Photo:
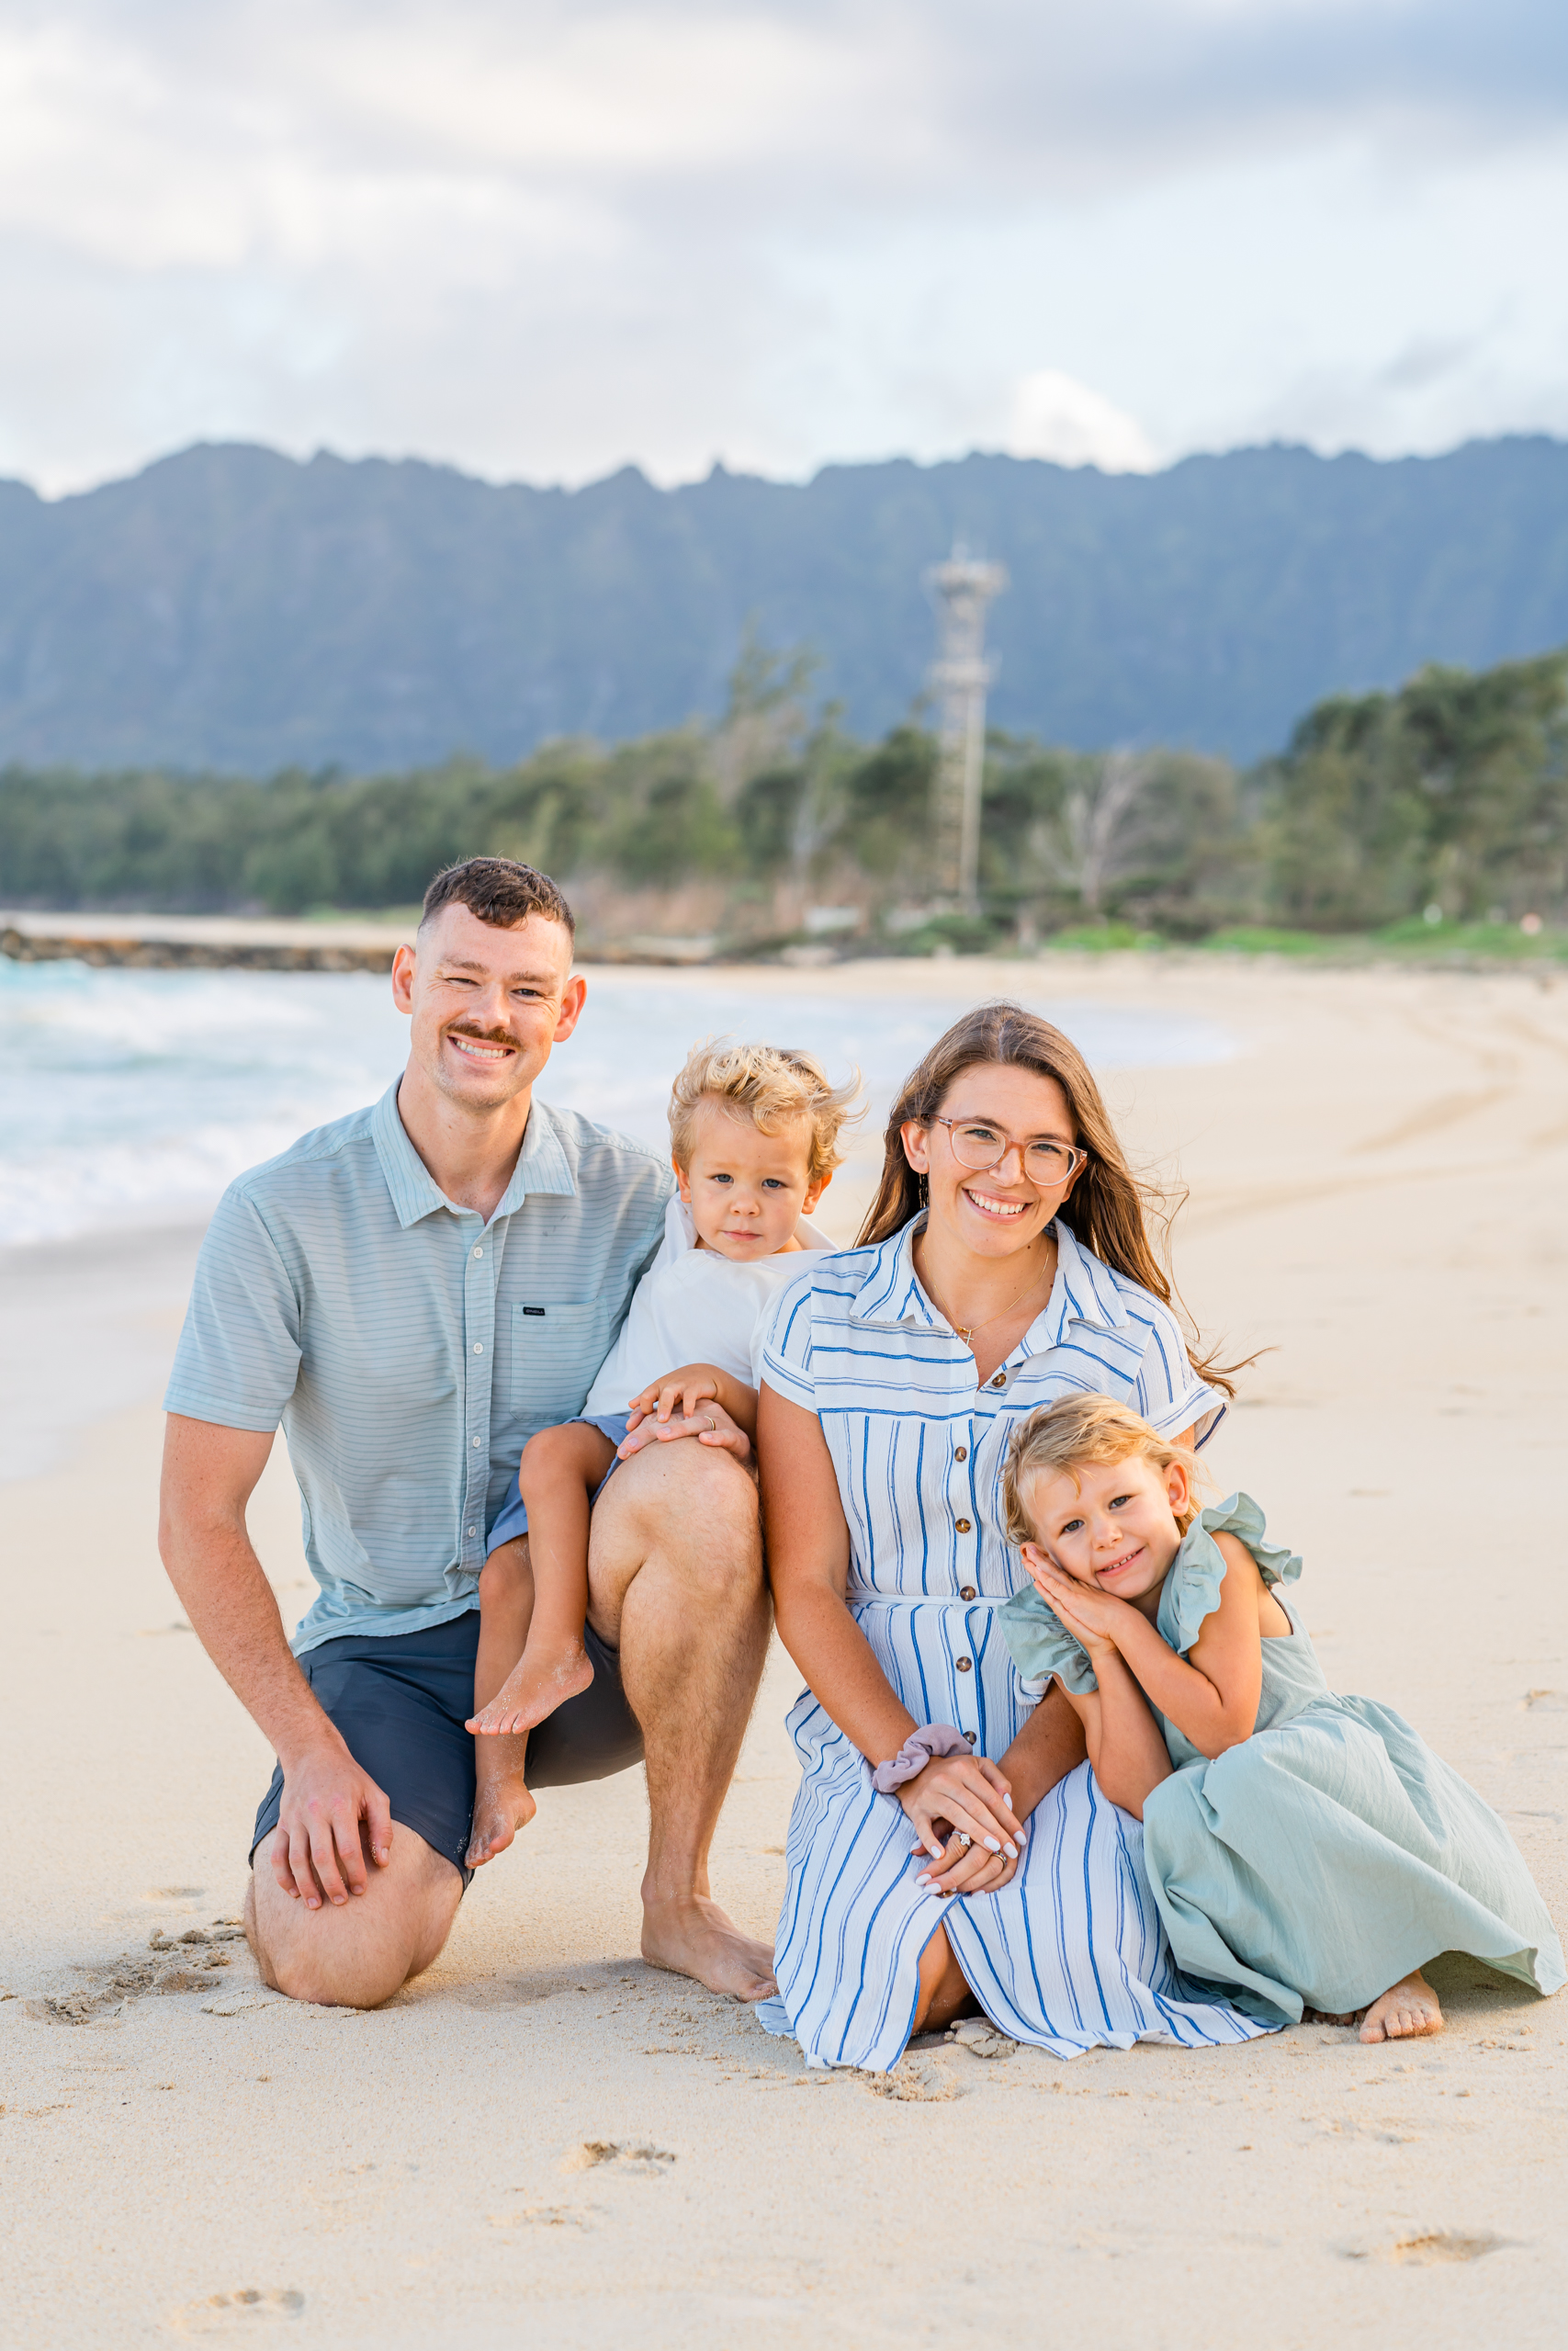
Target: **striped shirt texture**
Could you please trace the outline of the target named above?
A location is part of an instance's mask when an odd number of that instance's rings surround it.
[[[536,1430],[576,1417],[662,1238],[673,1173],[648,1148],[535,1099],[513,1178],[489,1223],[441,1192],[402,1128],[394,1084],[377,1104],[306,1135],[287,1152],[238,1178],[223,1196],[204,1241],[164,1405],[172,1414],[263,1433],[283,1427],[302,1498],[305,1551],[320,1591],[291,1643],[297,1654],[336,1637],[406,1634],[473,1609],[489,1532],[513,1491],[522,1447]]]
[[[851,1533],[847,1601],[889,1682],[918,1722],[953,1724],[979,1754],[999,1760],[1037,1701],[1037,1690],[1020,1680],[994,1613],[1027,1578],[1004,1533],[1000,1480],[1010,1431],[1030,1411],[1074,1391],[1111,1394],[1168,1435],[1194,1426],[1201,1443],[1219,1422],[1224,1400],[1193,1372],[1173,1316],[1144,1288],[1104,1266],[1057,1220],[1058,1269],[1049,1302],[1004,1364],[981,1385],[973,1354],[922,1291],[912,1260],[919,1218],[883,1244],[818,1260],[778,1303],[763,1354],[765,1383],[820,1419]],[[1143,1865],[1141,1825],[1105,1800],[1086,1762],[1047,1795],[1033,1814],[1021,1868],[998,1893],[949,1899],[919,1891],[909,1822],[897,1800],[874,1791],[869,1765],[807,1690],[787,1719],[805,1773],[788,1829],[786,1891],[776,1939],[777,1997],[758,2011],[769,2029],[795,2034],[810,2063],[890,2070],[907,2044],[916,2004],[919,1957],[940,1924],[985,2011],[1002,2031],[1065,2057],[1149,2038],[1186,2045],[1244,2041],[1264,2029],[1177,1974]]]

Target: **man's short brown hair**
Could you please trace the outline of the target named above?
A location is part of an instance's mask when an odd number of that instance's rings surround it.
[[[477,856],[448,866],[434,877],[423,898],[421,929],[446,905],[460,902],[480,921],[501,928],[515,927],[536,912],[560,923],[574,940],[575,919],[565,897],[551,878],[524,863],[502,857]]]

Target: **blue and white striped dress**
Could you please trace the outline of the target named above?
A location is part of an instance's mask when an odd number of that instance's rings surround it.
[[[1003,1532],[1000,1479],[1010,1430],[1033,1408],[1073,1391],[1108,1393],[1127,1402],[1164,1434],[1196,1426],[1201,1442],[1221,1419],[1224,1401],[1193,1373],[1174,1318],[1150,1294],[1094,1259],[1057,1219],[1058,1269],[1050,1301],[1005,1364],[978,1387],[975,1357],[922,1291],[911,1258],[918,1219],[883,1244],[820,1259],[780,1300],[765,1343],[763,1378],[777,1393],[818,1415],[835,1466],[851,1538],[847,1601],[887,1678],[918,1722],[952,1723],[983,1756],[1001,1758],[1039,1696],[1021,1681],[994,1617],[1023,1576]],[[1194,2046],[1245,2041],[1265,2029],[1185,1983],[1175,1970],[1143,1865],[1141,1825],[1105,1799],[1085,1763],[1046,1795],[1033,1815],[1021,1869],[999,1893],[950,1899],[919,1891],[909,1822],[897,1801],[874,1792],[870,1767],[807,1690],[787,1718],[805,1772],[788,1828],[788,1882],[776,1940],[777,1997],[758,2009],[769,2029],[795,2034],[810,2063],[890,2070],[906,2047],[916,2005],[919,1957],[940,1924],[985,2012],[1002,2031],[1068,2059],[1096,2046],[1128,2047],[1142,2038]]]

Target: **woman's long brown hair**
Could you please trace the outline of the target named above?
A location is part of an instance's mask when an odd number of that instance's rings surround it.
[[[1004,1000],[978,1006],[946,1031],[907,1079],[892,1108],[885,1137],[885,1163],[880,1184],[855,1245],[878,1244],[901,1229],[922,1207],[921,1180],[908,1161],[900,1129],[908,1122],[929,1127],[961,1074],[987,1064],[1024,1068],[1056,1082],[1067,1101],[1076,1138],[1088,1157],[1063,1212],[1081,1243],[1110,1268],[1135,1282],[1192,1324],[1148,1233],[1151,1220],[1168,1247],[1169,1226],[1186,1194],[1170,1195],[1132,1172],[1093,1077],[1075,1044],[1054,1025],[1015,1003]],[[1228,1396],[1235,1395],[1234,1374],[1243,1363],[1222,1364],[1195,1351],[1198,1337],[1193,1330],[1188,1351],[1195,1372]]]

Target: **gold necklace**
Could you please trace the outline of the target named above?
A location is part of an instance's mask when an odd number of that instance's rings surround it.
[[[1014,1310],[1032,1291],[1039,1286],[1045,1277],[1044,1268],[1006,1305],[996,1314],[978,1324],[966,1327],[955,1327],[964,1344],[971,1347],[976,1330],[990,1328],[997,1320],[1004,1318]]]

